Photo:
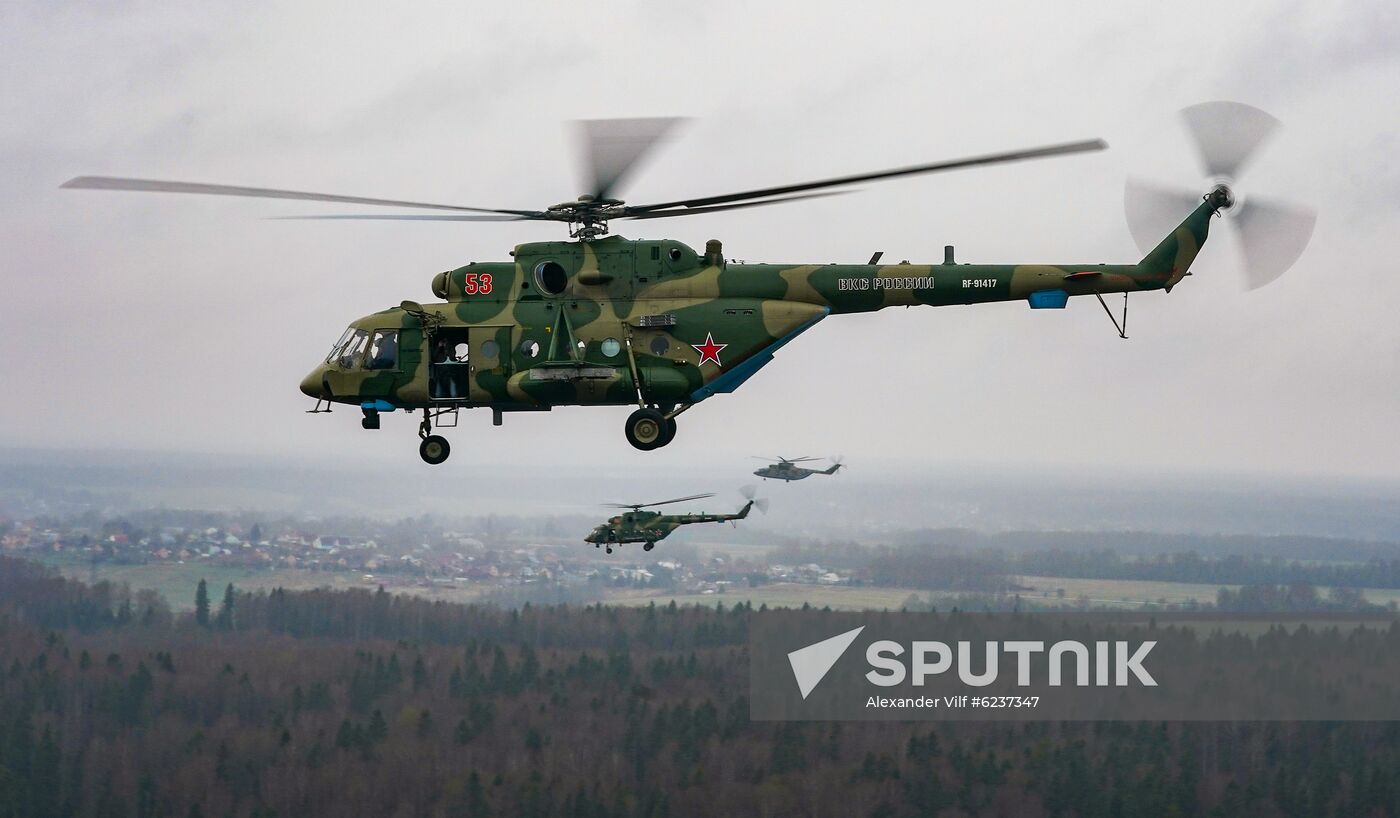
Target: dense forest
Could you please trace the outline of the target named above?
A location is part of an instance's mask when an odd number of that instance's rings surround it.
[[[748,607],[492,607],[455,605],[365,590],[255,593],[200,587],[194,613],[174,617],[163,599],[103,583],[89,587],[20,561],[0,558],[0,816],[139,818],[335,816],[696,816],[707,815],[929,816],[1400,815],[1400,726],[1395,723],[775,723],[750,721],[746,696]]]

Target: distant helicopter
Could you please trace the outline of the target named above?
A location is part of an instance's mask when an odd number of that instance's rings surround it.
[[[668,504],[714,497],[712,492],[646,504],[606,504],[611,507],[629,509],[598,526],[584,539],[596,547],[605,546],[608,554],[613,553],[613,545],[642,542],[644,551],[651,551],[656,542],[666,537],[682,525],[701,523],[732,521],[746,518],[753,506],[766,513],[767,499],[754,499],[755,491],[750,485],[740,491],[748,501],[738,512],[731,514],[692,513],[688,514],[663,514],[659,512],[641,510]]]
[[[774,479],[788,482],[804,479],[814,474],[829,475],[835,474],[843,465],[841,456],[831,458],[832,464],[828,469],[816,469],[801,467],[795,464],[820,459],[806,456],[793,459],[780,457],[776,458],[755,458],[775,461],[770,465],[763,466],[752,473],[764,479]]]

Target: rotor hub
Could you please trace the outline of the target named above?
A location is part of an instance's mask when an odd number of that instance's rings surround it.
[[[1216,184],[1204,198],[1217,212],[1230,210],[1235,204],[1237,200],[1234,192],[1227,183],[1221,182]]]

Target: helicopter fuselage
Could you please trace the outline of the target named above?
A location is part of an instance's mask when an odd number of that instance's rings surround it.
[[[566,405],[639,405],[674,430],[674,415],[716,394],[732,392],[767,363],[778,349],[826,317],[903,306],[938,306],[1024,300],[1033,308],[1062,308],[1072,296],[1169,289],[1184,276],[1204,240],[1215,208],[1207,200],[1138,264],[749,264],[726,262],[714,240],[703,255],[675,240],[632,241],[616,236],[584,241],[519,244],[510,263],[473,263],[435,276],[431,289],[443,302],[424,306],[410,302],[355,320],[332,353],[303,380],[300,390],[319,401],[358,405],[366,412],[366,428],[377,428],[379,411],[425,411],[424,431],[431,412],[488,406],[497,413],[540,410]]]
[[[595,527],[583,540],[598,546],[607,546],[610,554],[612,545],[631,543],[645,543],[647,551],[656,542],[666,537],[683,525],[732,521],[746,518],[754,503],[750,501],[737,512],[729,514],[693,513],[687,514],[664,514],[659,512],[639,510],[625,512],[610,518],[607,522]]]
[[[836,464],[826,469],[814,469],[788,464],[781,463],[762,467],[752,473],[764,479],[773,479],[788,482],[804,479],[813,475],[820,474],[828,475],[833,474],[840,468],[840,464]]]

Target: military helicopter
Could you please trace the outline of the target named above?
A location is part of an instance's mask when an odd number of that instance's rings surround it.
[[[833,475],[844,465],[840,456],[831,459],[833,464],[825,469],[815,469],[798,466],[798,463],[813,461],[819,458],[805,456],[791,459],[781,457],[775,458],[755,458],[772,461],[770,465],[763,466],[752,473],[765,479],[774,479],[788,482],[804,479],[814,474]]]
[[[175,181],[85,176],[66,181],[66,188],[225,195],[435,210],[439,213],[307,215],[283,218],[477,221],[553,221],[568,224],[570,240],[517,244],[508,262],[474,262],[433,276],[430,291],[443,302],[425,305],[410,300],[354,321],[299,386],[319,413],[341,403],[360,408],[364,429],[379,429],[383,412],[421,412],[419,456],[429,464],[443,463],[451,451],[447,440],[432,430],[455,427],[460,409],[490,408],[496,426],[507,412],[544,411],[562,405],[637,406],[623,426],[627,440],[641,451],[664,447],[676,436],[676,417],[716,394],[732,393],[768,363],[782,347],[830,315],[921,305],[935,306],[1023,300],[1033,309],[1063,309],[1071,296],[1095,296],[1126,339],[1126,293],[1173,288],[1185,276],[1206,238],[1211,217],[1235,209],[1252,287],[1279,276],[1300,254],[1313,225],[1310,213],[1253,199],[1238,205],[1229,181],[1272,126],[1273,117],[1238,103],[1206,103],[1187,119],[1213,179],[1207,193],[1182,195],[1156,187],[1130,188],[1127,201],[1135,237],[1150,223],[1157,232],[1141,260],[1131,264],[956,264],[951,245],[938,264],[881,264],[878,251],[864,264],[752,264],[727,262],[719,240],[709,240],[702,253],[672,239],[629,240],[608,233],[612,220],[651,220],[771,205],[847,193],[859,183],[1102,150],[1106,143],[1092,139],[753,190],[632,205],[617,196],[631,168],[674,126],[674,119],[605,120],[582,123],[587,193],[543,210],[488,208]],[[1102,297],[1109,293],[1125,294],[1121,326]]]
[[[713,492],[646,504],[605,504],[610,507],[631,510],[612,517],[605,523],[594,528],[584,539],[596,547],[605,546],[608,554],[613,553],[613,545],[642,542],[644,551],[651,551],[657,541],[663,539],[682,525],[743,520],[755,506],[766,513],[767,499],[756,499],[753,487],[745,486],[742,492],[748,502],[734,514],[710,514],[706,513],[670,514],[642,510],[669,504],[713,497]]]

